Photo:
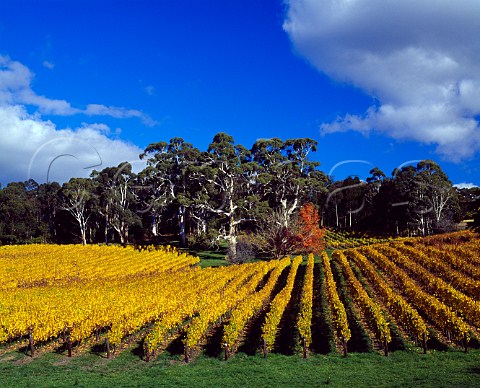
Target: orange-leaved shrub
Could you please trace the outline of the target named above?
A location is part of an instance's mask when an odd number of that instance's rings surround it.
[[[312,203],[307,203],[300,208],[298,219],[298,235],[300,239],[300,250],[303,253],[311,253],[318,254],[325,249],[325,240],[324,242],[325,229],[320,228],[320,218],[317,210]]]

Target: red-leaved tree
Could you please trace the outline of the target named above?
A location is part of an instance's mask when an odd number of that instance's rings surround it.
[[[324,240],[325,230],[319,227],[320,222],[320,218],[317,210],[312,203],[307,203],[300,208],[298,220],[298,236],[301,242],[300,245],[302,253],[306,254],[311,253],[318,254],[325,249],[325,244]]]

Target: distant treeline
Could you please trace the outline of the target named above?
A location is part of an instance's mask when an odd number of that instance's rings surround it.
[[[425,235],[454,229],[457,222],[465,218],[478,218],[480,188],[456,190],[439,165],[429,160],[396,169],[389,178],[376,166],[365,182],[353,176],[343,180],[336,180],[319,169],[319,163],[309,159],[316,150],[317,141],[307,138],[283,140],[277,138],[259,140],[249,149],[239,144],[228,134],[218,132],[205,152],[179,138],[149,145],[139,157],[147,161],[147,167],[136,175],[128,163],[93,172],[90,178],[74,178],[62,185],[55,182],[39,184],[32,180],[10,183],[0,190],[0,243],[5,244],[43,242],[66,243],[143,243],[175,240],[184,245],[213,246],[223,241],[228,242],[230,255],[236,256],[238,237],[269,228],[276,223],[287,229],[292,225],[300,207],[306,203],[312,203],[317,207],[323,226],[349,229],[384,235]]]

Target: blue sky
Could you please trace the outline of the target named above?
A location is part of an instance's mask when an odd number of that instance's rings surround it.
[[[311,137],[320,143],[314,156],[324,171],[339,179],[353,174],[365,178],[372,167],[378,166],[388,175],[399,165],[423,159],[433,159],[441,165],[453,182],[480,185],[480,136],[478,126],[480,111],[479,25],[480,5],[474,1],[460,0],[454,7],[444,0],[405,1],[341,0],[221,0],[39,1],[4,0],[0,17],[0,183],[27,179],[64,181],[73,175],[87,176],[92,168],[100,169],[129,159],[138,169],[137,155],[149,144],[178,136],[205,150],[216,132],[225,131],[248,148],[259,138]]]

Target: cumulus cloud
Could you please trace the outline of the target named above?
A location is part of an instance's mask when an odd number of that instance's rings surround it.
[[[19,104],[9,106],[0,106],[0,182],[23,181],[31,178],[39,182],[54,181],[65,182],[71,177],[88,177],[93,169],[100,170],[106,167],[116,166],[122,162],[127,161],[131,162],[135,170],[143,168],[143,162],[139,161],[138,156],[142,150],[137,146],[118,140],[109,139],[110,128],[104,124],[85,124],[75,129],[59,129],[50,121],[43,120],[37,115],[31,115]]]
[[[145,125],[152,126],[157,124],[150,116],[138,110],[130,109],[99,104],[89,104],[83,109],[72,107],[70,103],[64,100],[52,99],[37,94],[32,90],[31,85],[34,75],[26,66],[19,62],[11,60],[9,57],[0,55],[0,105],[13,104],[29,105],[38,108],[38,112],[42,114],[61,115],[65,116],[77,114],[84,114],[90,116],[108,116],[116,118],[139,118]],[[44,62],[44,67],[53,68],[53,64],[49,62]]]
[[[25,66],[19,62],[10,60],[8,57],[0,55],[0,105],[11,104],[20,104],[31,105],[37,107],[40,113],[62,115],[69,115],[78,113],[81,111],[73,108],[66,100],[51,99],[35,94],[31,88],[31,83],[34,76],[32,72]]]
[[[355,85],[374,97],[377,102],[362,115],[347,114],[330,123],[321,124],[321,133],[355,130],[366,134],[374,129],[396,139],[406,139],[437,145],[437,152],[454,162],[473,156],[480,148],[480,134],[478,120],[480,113],[480,40],[476,37],[480,36],[480,2],[465,0],[424,0],[420,2],[413,0],[322,0],[288,0],[289,7],[284,26],[297,51],[312,63],[318,69],[334,79]]]
[[[0,55],[0,181],[4,184],[13,181],[22,181],[33,178],[38,182],[54,181],[63,182],[72,177],[88,177],[93,169],[100,170],[106,167],[116,166],[125,161],[131,162],[134,170],[138,171],[144,166],[144,162],[139,160],[138,156],[142,151],[139,147],[118,139],[113,139],[109,136],[117,137],[122,132],[120,128],[111,129],[103,123],[84,123],[77,128],[57,128],[53,122],[42,118],[42,114],[61,115],[83,114],[87,116],[109,116],[121,119],[135,117],[150,125],[154,121],[140,111],[91,103],[84,109],[73,108],[66,100],[51,99],[37,94],[31,88],[33,74],[25,65]],[[34,107],[34,113],[29,113],[28,107]]]

